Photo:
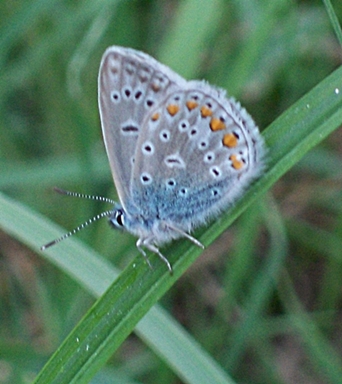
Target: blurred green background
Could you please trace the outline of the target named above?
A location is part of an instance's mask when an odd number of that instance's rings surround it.
[[[222,88],[242,102],[262,130],[341,64],[341,50],[323,1],[258,0],[110,1],[17,0],[0,2],[0,188],[4,194],[45,215],[68,230],[109,207],[97,202],[67,198],[51,192],[54,185],[70,190],[117,199],[102,141],[97,104],[97,73],[102,54],[109,45],[121,45],[145,51],[188,79],[203,78]],[[269,195],[252,207],[208,249],[163,298],[161,303],[238,383],[341,383],[342,336],[341,305],[342,267],[341,130],[337,130],[309,153],[274,186]],[[74,279],[4,232],[0,230],[0,383],[29,383],[94,301],[93,297],[82,289]],[[163,361],[135,336],[130,336],[94,379],[93,383],[183,383],[171,369],[172,363]],[[136,256],[135,239],[128,234],[114,232],[103,219],[76,235],[117,266],[123,268]],[[253,312],[252,294],[262,285],[262,268],[271,240],[283,255],[279,273],[266,294],[260,312]],[[252,316],[254,325],[241,335],[240,324]],[[338,19],[342,20],[342,2],[336,0],[332,3]],[[163,253],[172,253],[172,244]]]

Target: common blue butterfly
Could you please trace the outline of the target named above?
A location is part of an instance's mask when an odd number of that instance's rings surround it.
[[[116,203],[113,209],[96,217],[108,216],[111,224],[125,229],[138,237],[137,247],[147,260],[144,248],[158,254],[172,272],[172,266],[160,251],[157,246],[179,237],[186,237],[198,246],[203,247],[201,243],[190,235],[191,230],[217,215],[242,196],[247,186],[262,173],[265,149],[263,139],[250,115],[235,99],[226,97],[225,91],[210,85],[204,81],[187,81],[167,67],[146,54],[129,48],[113,46],[106,50],[102,58],[98,80],[99,108],[104,141],[120,203]],[[70,233],[44,246],[49,246],[70,235]]]

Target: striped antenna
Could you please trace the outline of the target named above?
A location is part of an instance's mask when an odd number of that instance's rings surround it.
[[[43,251],[52,246],[58,243],[75,234],[86,227],[104,217],[107,217],[111,215],[113,211],[112,210],[108,210],[99,214],[88,220],[69,232],[54,240],[44,245],[39,249]],[[100,196],[95,196],[78,193],[64,190],[54,186],[54,190],[58,193],[69,196],[105,202],[113,204],[116,204],[116,202],[108,198]]]
[[[116,204],[117,203],[113,200],[105,197],[100,196],[96,196],[84,194],[76,192],[73,192],[62,189],[58,187],[54,187],[53,190],[58,193],[63,195],[80,198],[86,199],[95,200],[112,204]]]

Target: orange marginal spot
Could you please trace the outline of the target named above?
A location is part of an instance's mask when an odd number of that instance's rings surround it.
[[[213,113],[211,109],[205,106],[202,106],[201,109],[201,113],[202,117],[205,117],[203,118],[210,116],[212,116]]]
[[[229,158],[232,162],[232,166],[237,170],[241,169],[243,166],[243,162],[237,159],[237,156],[233,154]]]
[[[186,105],[189,111],[190,111],[194,109],[198,106],[198,103],[193,100],[188,100],[186,103]]]
[[[223,139],[222,141],[224,146],[231,148],[237,147],[238,141],[235,135],[231,133],[228,134],[224,135]]]
[[[160,90],[160,86],[158,84],[154,83],[153,82],[151,86],[153,90],[153,91],[158,92]]]
[[[159,119],[160,115],[158,112],[156,112],[152,115],[151,120],[154,121],[155,121]]]
[[[180,109],[178,105],[174,104],[169,104],[167,107],[167,109],[168,113],[172,116],[174,116],[179,110]]]
[[[216,131],[225,129],[226,127],[226,126],[220,119],[213,117],[210,122],[210,127],[212,131]]]

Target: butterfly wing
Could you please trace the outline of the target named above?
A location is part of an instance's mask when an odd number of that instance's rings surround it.
[[[165,100],[150,111],[143,123],[142,130],[137,142],[135,156],[136,160],[133,171],[132,192],[134,202],[147,216],[147,221],[159,220],[168,226],[183,231],[189,231],[193,227],[202,223],[208,218],[234,202],[244,189],[262,171],[263,142],[258,129],[249,115],[234,99],[227,99],[223,92],[203,82],[190,81],[184,90],[178,90],[169,95]]]
[[[142,124],[145,117],[153,107],[164,99],[166,95],[184,85],[185,80],[146,54],[127,48],[114,46],[107,49],[102,58],[98,81],[98,94],[101,123],[104,141],[114,180],[121,204],[126,209],[130,195],[130,182],[136,144],[142,129]]]

